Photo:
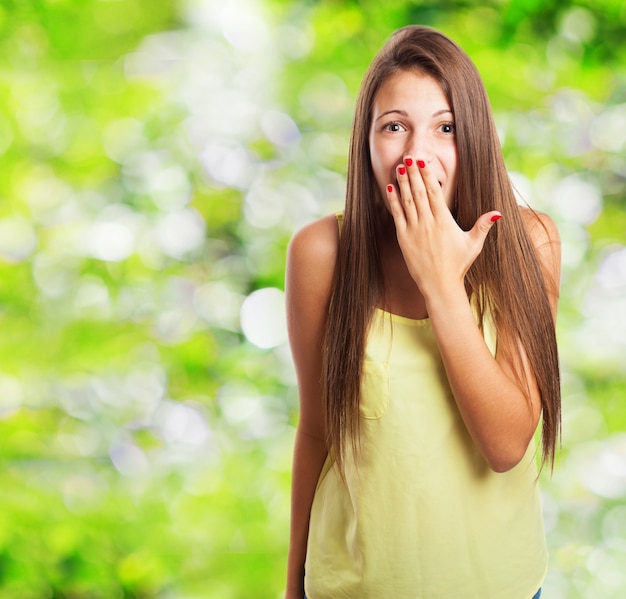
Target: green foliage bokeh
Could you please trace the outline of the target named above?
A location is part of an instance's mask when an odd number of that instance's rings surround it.
[[[626,9],[620,0],[356,1],[256,0],[22,0],[0,5],[0,545],[0,596],[10,598],[278,598],[283,590],[288,531],[291,446],[297,414],[297,392],[282,322],[281,297],[287,241],[298,226],[341,207],[352,106],[364,69],[391,31],[408,23],[430,24],[455,38],[475,60],[490,94],[510,174],[523,197],[556,220],[564,239],[563,289],[558,325],[563,367],[564,443],[553,477],[543,476],[544,506],[552,559],[545,594],[562,598],[622,597],[626,586],[626,423],[625,398],[626,220]]]

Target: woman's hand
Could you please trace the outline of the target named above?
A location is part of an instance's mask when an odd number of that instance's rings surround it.
[[[492,355],[478,326],[464,287],[464,276],[483,248],[485,240],[491,228],[501,215],[496,210],[481,215],[469,232],[463,231],[455,222],[435,174],[421,162],[415,163],[409,155],[396,170],[398,187],[388,186],[387,192],[390,209],[395,222],[398,241],[409,271],[424,297],[428,314],[453,395],[467,429],[486,461],[494,471],[505,472],[523,460],[541,415],[541,396],[523,349],[513,348]],[[556,313],[559,273],[558,233],[549,219],[532,215],[534,225],[528,229],[534,247],[546,249],[537,252],[550,289],[552,308]]]
[[[394,220],[399,244],[409,271],[425,298],[463,284],[465,274],[482,250],[487,235],[493,225],[502,215],[496,211],[488,212],[479,218],[470,231],[464,232],[455,221],[445,201],[443,191],[437,179],[424,162],[408,156],[396,169],[398,189],[390,184],[387,188],[387,195],[392,216]]]

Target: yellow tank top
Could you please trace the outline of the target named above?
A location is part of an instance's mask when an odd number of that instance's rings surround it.
[[[361,405],[361,442],[358,463],[346,462],[346,483],[341,481],[332,457],[328,458],[321,472],[312,506],[305,572],[305,589],[309,599],[530,599],[540,587],[547,569],[547,550],[538,488],[535,443],[531,442],[523,460],[507,473],[493,473],[472,441],[455,404],[429,319],[415,320],[376,310],[370,325],[364,358]],[[485,323],[485,340],[495,356],[496,342],[492,324]]]

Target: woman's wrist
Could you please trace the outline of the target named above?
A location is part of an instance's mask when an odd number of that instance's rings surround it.
[[[447,311],[468,302],[466,289],[463,281],[442,281],[425,289],[420,289],[425,301],[429,316],[432,317],[432,314],[441,311]]]

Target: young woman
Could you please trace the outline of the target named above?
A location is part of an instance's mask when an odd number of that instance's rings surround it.
[[[358,96],[351,141],[345,213],[312,223],[296,234],[289,247],[286,286],[289,335],[298,378],[301,408],[294,453],[291,532],[286,599],[422,599],[530,599],[538,596],[548,565],[538,487],[534,435],[541,419],[543,458],[552,464],[560,425],[560,391],[555,329],[561,250],[557,231],[548,217],[518,206],[504,164],[486,92],[474,64],[456,44],[435,30],[413,25],[395,32],[370,65]]]

